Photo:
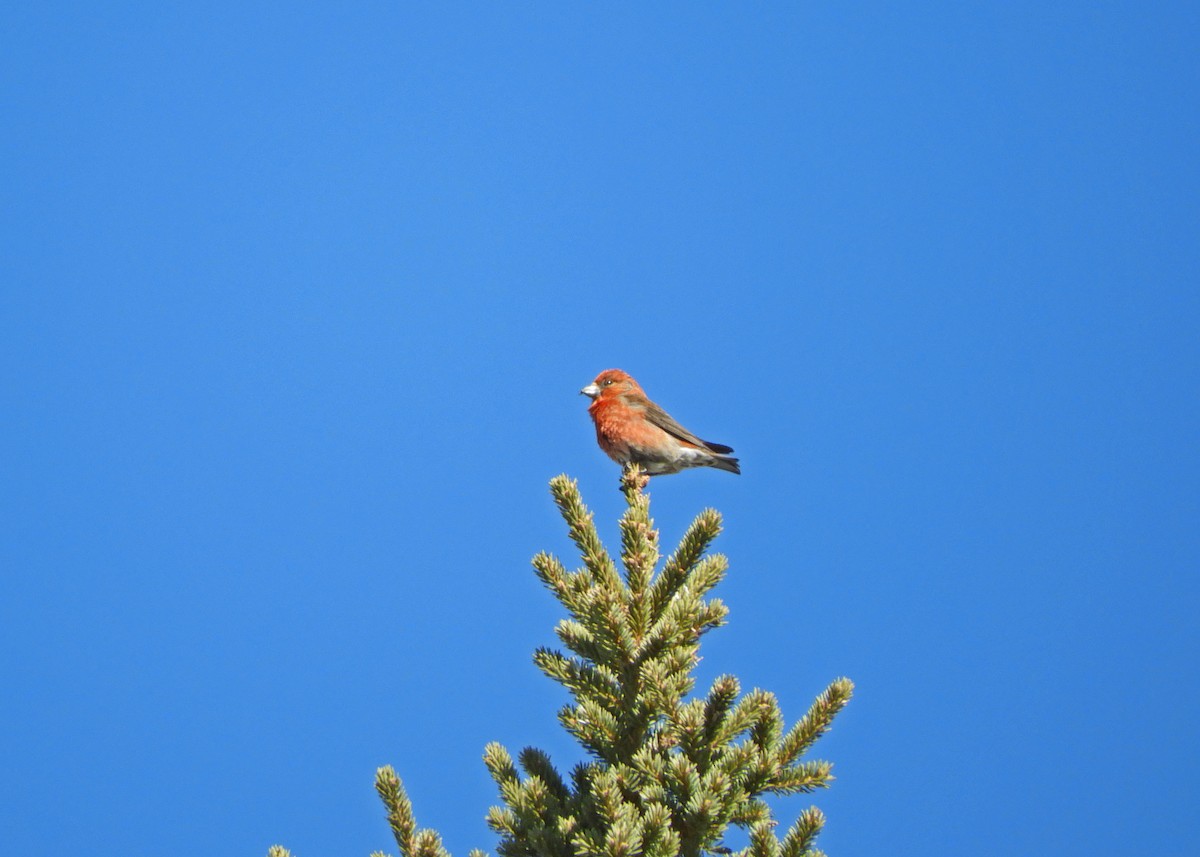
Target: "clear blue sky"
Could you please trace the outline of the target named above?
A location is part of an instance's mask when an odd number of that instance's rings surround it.
[[[539,549],[572,555],[545,483],[563,470],[577,477],[610,542],[621,507],[616,467],[597,450],[579,389],[604,367],[626,368],[685,426],[737,449],[745,475],[693,471],[653,482],[653,512],[669,544],[704,505],[726,514],[730,625],[707,638],[701,679],[727,671],[778,694],[791,721],[833,677],[851,676],[859,692],[817,754],[835,762],[836,786],[815,798],[831,819],[821,844],[833,855],[1187,854],[1196,842],[1200,510],[1200,13],[1194,3],[640,4],[43,4],[0,12],[0,285],[0,564],[1,830],[6,854],[253,855],[280,841],[303,857],[395,850],[371,784],[376,766],[393,763],[411,788],[421,824],[439,827],[456,856],[496,844],[482,817],[497,795],[478,757],[487,741],[547,747],[564,767],[578,759],[553,717],[565,695],[529,662],[561,613],[527,565]],[[782,802],[786,822],[808,802]]]

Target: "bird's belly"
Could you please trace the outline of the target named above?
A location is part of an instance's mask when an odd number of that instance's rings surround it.
[[[640,422],[598,419],[596,427],[599,444],[608,456],[621,465],[637,464],[651,475],[672,474],[686,468],[703,464],[701,451],[681,444],[675,439],[659,429]]]
[[[614,439],[601,444],[608,455],[619,464],[626,465],[632,463],[637,464],[650,475],[660,475],[676,473],[686,468],[704,463],[696,453],[699,451],[677,446],[633,444],[625,440]]]

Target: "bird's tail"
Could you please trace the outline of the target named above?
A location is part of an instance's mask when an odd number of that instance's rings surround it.
[[[726,455],[714,455],[708,462],[709,466],[736,474],[740,474],[740,470],[739,459],[735,457]]]

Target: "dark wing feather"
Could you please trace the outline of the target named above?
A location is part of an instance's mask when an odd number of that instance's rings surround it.
[[[656,404],[648,400],[643,400],[646,417],[647,421],[666,432],[681,440],[694,445],[705,448],[715,453],[724,454],[732,452],[732,448],[721,444],[711,443],[701,439],[687,430]]]

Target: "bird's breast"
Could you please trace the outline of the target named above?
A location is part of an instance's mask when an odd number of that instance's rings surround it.
[[[665,432],[645,419],[644,410],[616,401],[597,401],[588,409],[595,423],[598,441],[610,451],[632,451],[660,447],[673,441]]]

